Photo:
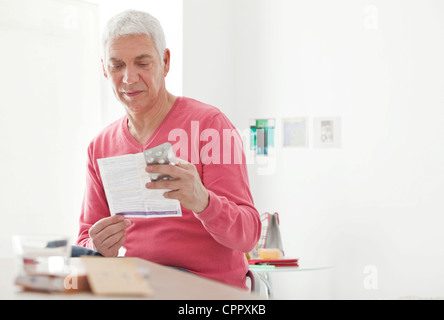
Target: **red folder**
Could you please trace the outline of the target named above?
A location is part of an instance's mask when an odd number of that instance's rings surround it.
[[[273,265],[277,267],[298,267],[298,259],[281,259],[271,260],[258,259],[254,260],[249,260],[249,264],[252,265]]]

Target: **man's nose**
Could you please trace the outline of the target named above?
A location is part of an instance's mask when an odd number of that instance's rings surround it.
[[[123,82],[127,84],[132,84],[136,83],[139,79],[139,75],[136,69],[131,67],[127,67],[123,78]]]

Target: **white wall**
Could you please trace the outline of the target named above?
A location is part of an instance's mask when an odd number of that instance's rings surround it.
[[[38,1],[20,0],[0,0],[0,33],[2,72],[0,79],[0,108],[2,123],[0,130],[1,165],[0,170],[0,216],[0,257],[12,256],[11,235],[16,234],[60,234],[74,238],[78,231],[78,221],[84,186],[87,144],[99,127],[99,83],[97,6],[88,3],[64,0],[42,0]]]
[[[253,0],[186,0],[184,4],[184,95],[194,95],[218,106],[227,113],[240,129],[246,129],[250,118],[273,117],[278,120],[278,133],[283,129],[279,127],[281,118],[303,116],[340,116],[342,120],[342,147],[338,149],[290,149],[282,147],[282,140],[278,137],[276,171],[270,175],[258,175],[253,166],[250,171],[252,190],[259,211],[278,211],[281,216],[284,243],[287,254],[300,257],[301,262],[310,260],[333,264],[335,268],[326,273],[301,273],[273,278],[277,298],[336,298],[367,299],[412,296],[431,297],[444,296],[443,204],[440,197],[444,190],[444,151],[438,140],[444,133],[441,121],[444,115],[444,42],[444,4],[440,0],[418,1],[341,0],[337,1]],[[376,289],[366,286],[372,275]],[[200,59],[190,58],[193,53],[202,53]],[[205,27],[200,27],[200,16],[204,17]],[[230,51],[234,56],[224,59]]]
[[[186,96],[217,106],[229,116],[234,116],[235,94],[235,61],[236,53],[233,39],[236,29],[232,18],[235,6],[233,1],[214,0],[208,1],[185,0],[183,7],[183,32],[184,36],[183,55],[183,91]]]

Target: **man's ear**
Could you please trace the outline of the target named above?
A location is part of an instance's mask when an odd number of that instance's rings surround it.
[[[108,74],[107,74],[103,59],[101,59],[101,62],[104,75],[105,78],[108,79]]]
[[[166,50],[165,48],[163,60],[164,66],[164,77],[166,77],[169,72],[170,66],[170,50],[167,48]]]

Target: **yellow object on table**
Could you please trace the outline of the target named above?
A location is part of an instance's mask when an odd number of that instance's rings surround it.
[[[259,249],[259,258],[265,260],[273,260],[280,259],[280,250],[278,249]]]

